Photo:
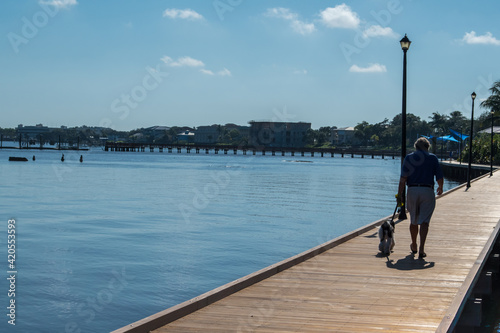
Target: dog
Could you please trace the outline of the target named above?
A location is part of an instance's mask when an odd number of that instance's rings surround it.
[[[395,224],[392,219],[384,222],[380,227],[378,233],[380,241],[379,246],[379,251],[386,255],[390,255],[391,250],[395,247],[395,240],[394,236],[395,230]]]

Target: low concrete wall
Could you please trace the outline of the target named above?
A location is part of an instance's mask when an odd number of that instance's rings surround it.
[[[465,182],[467,179],[468,163],[459,163],[455,162],[442,161],[440,164],[443,171],[444,176],[448,178],[456,180]],[[473,164],[471,167],[471,179],[474,179],[483,175],[490,173],[490,166]],[[494,166],[494,170],[498,168]]]

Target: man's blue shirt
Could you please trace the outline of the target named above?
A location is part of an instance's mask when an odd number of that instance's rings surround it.
[[[401,177],[407,177],[407,185],[415,185],[419,184],[434,185],[434,177],[438,180],[443,178],[443,174],[437,157],[433,154],[424,151],[418,150],[405,157],[401,170]]]

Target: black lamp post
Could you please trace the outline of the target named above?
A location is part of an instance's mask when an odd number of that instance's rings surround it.
[[[410,46],[411,42],[406,35],[400,40],[400,44],[404,54],[403,65],[403,79],[402,102],[402,128],[401,161],[402,166],[404,159],[406,155],[406,89],[406,79],[407,67],[407,58],[406,53]],[[402,206],[399,215],[399,219],[403,220],[407,218],[406,214],[405,199],[405,191],[403,191],[401,200]]]
[[[462,150],[461,148],[463,140],[463,131],[461,126],[460,133],[459,150],[459,159],[461,165],[463,163],[461,163],[462,161]]]
[[[493,138],[494,115],[494,111],[491,111],[491,134],[490,153],[490,177],[493,176]]]
[[[469,148],[469,158],[468,162],[467,181],[467,187],[468,189],[471,185],[470,184],[471,172],[472,152],[473,136],[474,106],[474,101],[476,97],[476,93],[474,91],[471,95],[472,101],[472,106],[471,123],[470,127]]]
[[[443,161],[444,147],[444,141],[445,141],[443,137],[444,137],[444,132],[441,128],[440,135],[441,133],[441,161]],[[446,158],[445,159],[446,161]]]

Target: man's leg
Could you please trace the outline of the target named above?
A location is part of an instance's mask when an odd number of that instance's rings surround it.
[[[420,247],[419,249],[420,255],[425,254],[424,250],[426,238],[428,233],[429,225],[429,223],[425,223],[425,222],[421,224],[420,229]]]
[[[411,238],[412,241],[411,246],[411,250],[416,252],[417,250],[417,241],[418,229],[418,225],[415,225],[410,223],[410,228],[409,226]]]
[[[417,223],[419,215],[418,210],[418,193],[415,193],[416,187],[409,187],[407,193],[407,206],[410,216],[410,221],[409,229],[411,237],[412,242],[410,246],[412,252],[416,253],[418,248],[417,243],[417,236],[419,232]]]
[[[422,195],[420,208],[419,215],[419,221],[422,221],[422,224],[420,226],[420,238],[419,257],[423,258],[426,256],[425,251],[425,244],[428,233],[429,227],[429,223],[431,219],[436,204],[436,200],[433,188],[425,188],[425,195]]]

